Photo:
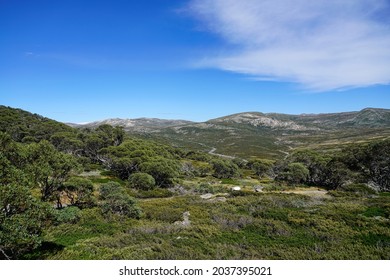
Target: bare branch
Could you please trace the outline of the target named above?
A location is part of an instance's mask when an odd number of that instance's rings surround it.
[[[2,248],[0,248],[0,252],[4,255],[7,260],[11,260],[11,259],[5,252]]]

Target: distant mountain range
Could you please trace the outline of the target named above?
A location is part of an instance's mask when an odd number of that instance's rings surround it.
[[[71,124],[75,127],[96,127],[102,124],[109,124],[115,126],[122,126],[127,132],[141,136],[163,141],[178,146],[215,152],[232,156],[238,156],[247,158],[251,156],[257,157],[280,158],[289,153],[291,149],[305,147],[316,149],[335,149],[352,142],[357,141],[361,142],[390,137],[390,109],[366,108],[360,111],[353,112],[322,114],[309,114],[293,115],[272,113],[246,112],[213,119],[205,122],[194,122],[182,120],[167,120],[146,118],[132,119],[111,119],[80,125]]]
[[[25,137],[31,135],[38,139],[49,139],[53,133],[62,132],[71,132],[78,128],[94,128],[104,124],[123,127],[129,133],[138,137],[147,138],[175,146],[204,151],[209,153],[243,158],[259,157],[276,159],[285,157],[295,149],[303,149],[308,148],[323,151],[336,150],[352,143],[362,143],[390,137],[390,109],[367,108],[356,112],[335,113],[329,114],[308,114],[294,115],[271,113],[247,112],[222,117],[203,122],[194,122],[182,120],[166,120],[151,118],[127,119],[110,119],[83,124],[64,124],[20,109],[16,109],[0,105],[0,131],[5,131],[18,141],[31,141]]]
[[[103,124],[109,124],[113,126],[121,126],[130,131],[134,130],[139,131],[158,129],[199,124],[245,124],[257,127],[266,127],[274,129],[281,129],[302,131],[309,130],[331,129],[345,127],[388,127],[390,124],[390,109],[367,108],[360,111],[339,113],[317,114],[304,114],[296,115],[272,113],[246,112],[222,117],[210,120],[203,123],[197,123],[185,120],[173,120],[153,118],[122,119],[118,118],[113,118],[100,121],[96,121],[84,124],[79,124],[67,123],[73,127],[96,127]]]
[[[256,127],[260,126],[269,127],[275,129],[282,129],[302,131],[309,130],[334,129],[342,128],[363,127],[389,127],[390,123],[390,110],[386,109],[367,108],[360,111],[354,112],[319,114],[308,114],[294,115],[270,113],[271,114],[253,113],[241,113],[208,121],[214,123],[236,123],[249,124]]]
[[[153,118],[145,118],[129,119],[111,118],[113,119],[108,119],[100,121],[97,121],[85,124],[76,124],[68,123],[68,125],[77,128],[94,128],[104,124],[108,124],[114,126],[119,126],[123,127],[126,131],[135,132],[151,132],[157,129],[190,124],[192,123],[191,121],[179,120],[172,120]]]

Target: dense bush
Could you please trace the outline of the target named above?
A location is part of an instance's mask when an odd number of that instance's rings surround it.
[[[162,187],[169,187],[173,185],[173,179],[179,175],[179,167],[178,163],[174,160],[167,159],[160,157],[155,157],[145,162],[140,165],[140,169],[142,172],[150,174],[155,180],[156,185]]]
[[[135,199],[129,196],[123,188],[117,183],[113,182],[108,182],[110,183],[103,184],[100,189],[101,208],[104,215],[108,217],[112,215],[122,216],[130,218],[140,218],[141,213],[141,209],[137,205]]]
[[[232,161],[219,159],[216,159],[212,161],[212,165],[214,170],[214,176],[219,179],[228,178],[238,177],[240,174],[238,166],[234,163]]]
[[[278,174],[278,175],[277,179],[289,182],[289,183],[294,184],[305,183],[309,177],[310,173],[309,171],[304,164],[298,162],[294,162],[289,164],[288,164],[284,171]]]
[[[62,191],[64,191],[69,200],[71,205],[75,205],[84,207],[93,206],[95,202],[93,195],[94,188],[92,183],[89,179],[74,177],[72,177],[63,184]]]
[[[150,190],[154,188],[156,184],[155,179],[150,175],[146,173],[140,173],[135,173],[130,176],[129,181],[129,185],[130,187],[142,190]]]
[[[43,203],[36,199],[31,195],[30,190],[26,187],[14,184],[8,185],[0,185],[0,259],[12,259],[20,257],[23,253],[36,248],[41,244],[42,240],[41,232],[50,224],[53,217],[52,208],[48,205]]]
[[[345,185],[339,188],[338,190],[348,192],[357,193],[363,195],[370,195],[378,193],[373,189],[371,188],[366,184],[348,184],[350,185]]]
[[[134,194],[133,196],[137,198],[165,198],[174,196],[174,193],[167,189],[159,188],[153,188],[155,189],[147,190],[141,190],[135,193]]]
[[[211,185],[207,183],[201,183],[194,189],[197,193],[204,194],[209,193],[213,194],[220,193],[224,193],[227,191],[226,187],[224,187],[220,185]]]
[[[292,151],[289,156],[275,164],[266,160],[226,160],[203,152],[188,152],[151,141],[125,135],[123,129],[105,125],[92,129],[72,129],[41,117],[19,112],[17,117],[0,107],[0,258],[105,259],[376,259],[389,259],[390,237],[389,224],[390,206],[388,194],[375,192],[389,190],[390,140],[346,146],[341,150],[335,149],[326,154],[312,151]],[[314,186],[333,190],[305,195],[287,193],[288,189],[297,187]],[[216,194],[229,192],[231,185],[240,185],[244,191],[231,191],[230,195],[220,194],[225,199],[203,199],[199,194],[210,193]],[[184,228],[174,222],[183,220],[183,212],[191,212],[191,226]],[[253,188],[265,182],[264,192],[256,193]],[[62,202],[73,206],[55,209],[55,201],[60,208]],[[274,182],[275,177],[284,181],[279,185]]]
[[[58,223],[56,224],[69,223],[75,223],[79,221],[81,214],[81,210],[77,207],[72,206],[57,210],[56,209],[55,216],[55,221]]]
[[[251,160],[247,163],[247,167],[248,167],[253,170],[253,171],[257,176],[262,177],[271,175],[273,166],[273,162],[269,160],[262,159],[259,159],[255,160]]]

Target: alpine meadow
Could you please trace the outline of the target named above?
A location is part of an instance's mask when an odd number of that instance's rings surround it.
[[[184,274],[184,270],[201,271],[220,276],[256,276],[274,273],[275,279],[287,275],[303,280],[319,276],[360,279],[389,274],[390,244],[390,0],[146,0],[138,1],[116,0],[33,0],[0,0],[0,257],[1,273],[8,279],[41,277],[109,279],[126,276],[126,272],[160,267],[164,271],[171,265],[181,269],[186,280],[201,279],[202,275]],[[368,262],[336,262],[332,260],[364,260]],[[100,262],[82,262],[77,260],[104,260]]]
[[[274,114],[247,113],[225,117],[203,123],[156,120],[109,120],[76,128],[18,109],[1,106],[0,110],[1,150],[1,258],[16,259],[286,259],[389,259],[390,235],[390,138],[390,110],[368,109],[358,112],[324,115],[294,116]]]

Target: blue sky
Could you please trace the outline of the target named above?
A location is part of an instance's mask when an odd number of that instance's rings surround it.
[[[296,114],[353,111],[368,107],[390,108],[390,5],[388,0],[322,0],[314,1],[258,0],[169,0],[154,0],[132,1],[124,0],[96,1],[0,0],[0,104],[20,108],[64,122],[85,122],[114,117],[128,118],[151,117],[200,121],[243,111],[275,112]]]

